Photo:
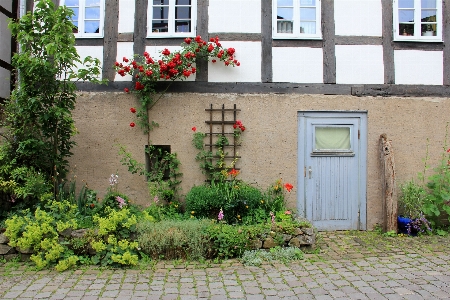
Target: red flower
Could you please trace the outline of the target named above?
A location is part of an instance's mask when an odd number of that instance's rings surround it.
[[[207,49],[208,52],[212,52],[214,50],[214,46],[211,44],[210,44]]]
[[[115,66],[118,67],[119,67],[120,64],[117,62],[115,62]]]
[[[245,131],[245,126],[240,126],[240,128],[242,132]]]
[[[123,57],[123,62],[129,62],[129,60],[125,57]]]
[[[210,38],[210,42],[215,42],[215,39],[214,38]]]
[[[448,150],[447,148],[447,153],[450,153],[450,147]]]
[[[192,38],[187,37],[189,38],[185,38],[185,40],[184,40],[186,44],[190,44],[192,40],[190,39]]]
[[[229,65],[229,61],[225,61],[225,65],[228,66]]]
[[[189,77],[191,74],[192,73],[188,70],[183,70],[183,74],[185,77]]]
[[[147,76],[150,76],[154,73],[150,70],[148,70],[145,72]]]
[[[285,183],[284,185],[285,189],[289,192],[293,189],[293,185],[289,183]]]
[[[234,167],[228,174],[232,176],[232,177],[236,177],[239,173],[239,171],[234,169]]]
[[[128,88],[124,88],[124,91],[127,93],[129,93],[129,89]]]
[[[240,66],[240,62],[238,62],[237,61],[236,66]]]
[[[95,204],[91,203],[90,206],[92,208],[96,207],[95,206]]]
[[[135,85],[135,89],[137,90],[141,90],[145,88],[144,84],[143,86],[138,80]]]
[[[215,63],[217,61],[214,59],[213,58],[212,63]]]
[[[167,55],[166,56],[170,54],[170,51],[166,48],[161,52],[163,55]]]
[[[194,67],[193,66],[191,70],[192,74],[195,74],[196,72],[196,68]]]
[[[143,53],[144,57],[147,57],[145,58],[149,57],[149,53],[148,52],[145,52]]]
[[[228,48],[227,51],[228,55],[231,56],[235,53],[235,49],[233,48]]]
[[[195,41],[199,43],[200,43],[201,39],[201,37],[202,36],[198,35],[195,37]]]
[[[192,130],[192,131],[196,132],[196,127],[195,126],[191,128]]]
[[[131,113],[136,113],[136,109],[133,107],[131,107],[130,110]]]
[[[135,127],[136,124],[133,122],[131,122],[130,125],[130,127]]]

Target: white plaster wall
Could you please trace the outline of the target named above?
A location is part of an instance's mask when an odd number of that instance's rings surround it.
[[[131,42],[118,42],[117,45],[117,56],[116,61],[120,63],[124,62],[123,61],[123,57],[129,58],[133,57],[133,43]],[[116,73],[114,81],[131,81],[132,77],[129,75],[127,75],[123,77],[119,75]]]
[[[416,84],[439,85],[443,84],[443,51],[431,51],[409,50],[395,50],[394,53],[395,79],[395,84]]]
[[[8,19],[4,14],[0,13],[0,40],[1,38],[0,47],[0,59],[1,59],[9,63],[11,62],[10,56],[11,50],[11,33],[9,29],[8,28]]]
[[[381,0],[336,0],[334,3],[335,31],[335,35],[366,36],[382,36],[382,9]]]
[[[381,45],[336,45],[335,49],[336,61],[336,84],[384,84],[383,50]]]
[[[229,0],[225,1],[221,0],[210,0],[208,14],[209,12],[209,32],[224,32],[247,33],[261,33],[261,0]]]
[[[118,31],[119,33],[130,32],[134,32],[134,28],[135,6],[135,1],[133,0],[120,0],[119,3],[119,14]]]
[[[293,47],[273,47],[272,52],[273,80],[275,82],[311,83],[323,83],[323,53],[322,48],[311,48],[303,47],[299,48]]]
[[[93,58],[96,58],[100,60],[100,67],[103,67],[103,47],[101,46],[77,46],[75,47],[80,57],[81,61],[83,61],[85,57],[90,56]],[[101,79],[101,71],[100,74],[98,78]],[[105,66],[108,67],[113,67],[111,66]]]
[[[231,47],[236,49],[235,58],[241,62],[240,66],[238,67],[225,66],[224,63],[219,61],[216,63],[209,62],[208,71],[208,82],[261,82],[261,42],[222,42],[222,46],[225,48]]]
[[[9,98],[10,90],[10,72],[7,70],[1,67],[0,68],[0,97],[5,98]]]

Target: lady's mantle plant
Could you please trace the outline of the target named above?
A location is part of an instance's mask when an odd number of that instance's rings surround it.
[[[75,80],[98,82],[100,60],[88,57],[81,61],[75,47],[75,38],[72,32],[73,26],[71,19],[74,13],[63,5],[56,8],[51,0],[41,0],[36,3],[33,13],[29,12],[19,20],[10,22],[9,27],[13,35],[21,46],[21,51],[15,54],[12,60],[12,64],[19,73],[19,79],[10,99],[5,103],[5,119],[3,124],[6,130],[3,136],[6,142],[2,149],[0,165],[0,175],[2,182],[10,179],[12,170],[19,167],[26,167],[45,175],[46,179],[53,181],[54,190],[56,194],[58,184],[64,177],[68,168],[67,158],[72,155],[71,150],[75,143],[70,138],[77,132],[71,115],[76,103],[76,92]]]

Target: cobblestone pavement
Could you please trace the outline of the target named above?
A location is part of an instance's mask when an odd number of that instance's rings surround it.
[[[287,264],[277,263],[254,267],[244,266],[237,260],[226,261],[221,264],[168,261],[156,262],[137,269],[110,269],[90,268],[68,271],[61,273],[49,270],[35,271],[27,264],[19,263],[0,264],[0,299],[198,299],[407,299],[443,299],[450,298],[450,238],[434,236],[420,237],[387,237],[371,232],[322,232],[315,253],[306,254],[305,259]]]

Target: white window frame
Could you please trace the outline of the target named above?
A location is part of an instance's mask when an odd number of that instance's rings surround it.
[[[399,30],[399,26],[400,22],[399,17],[399,0],[393,0],[393,25],[394,41],[403,41],[426,42],[442,42],[442,32],[443,26],[442,17],[443,7],[442,0],[436,0],[436,8],[437,12],[436,19],[437,28],[435,36],[422,36],[421,29],[421,0],[414,0],[414,30],[415,36],[404,36]]]
[[[85,16],[85,4],[86,4],[85,0],[79,0],[79,4],[78,27],[78,33],[74,33],[75,37],[78,38],[102,38],[104,35],[104,26],[105,4],[105,0],[100,0],[100,18],[99,23],[100,21],[99,32],[97,33],[84,33],[84,21],[86,21]],[[65,0],[61,0],[60,6],[61,5],[65,5]]]
[[[316,0],[316,6],[315,4],[316,12],[316,34],[300,33],[300,0],[293,0],[293,33],[277,33],[277,0],[273,0],[272,17],[272,35],[273,39],[318,39],[318,40],[322,39],[321,22],[321,0]],[[307,7],[306,5],[301,7]]]
[[[153,8],[153,0],[148,0],[147,23],[147,38],[174,38],[191,37],[196,35],[197,19],[197,0],[192,0],[191,5],[191,31],[187,32],[175,32],[175,8],[176,0],[169,0],[169,6],[168,21],[169,25],[168,28],[168,32],[158,32],[156,33],[152,32]]]

